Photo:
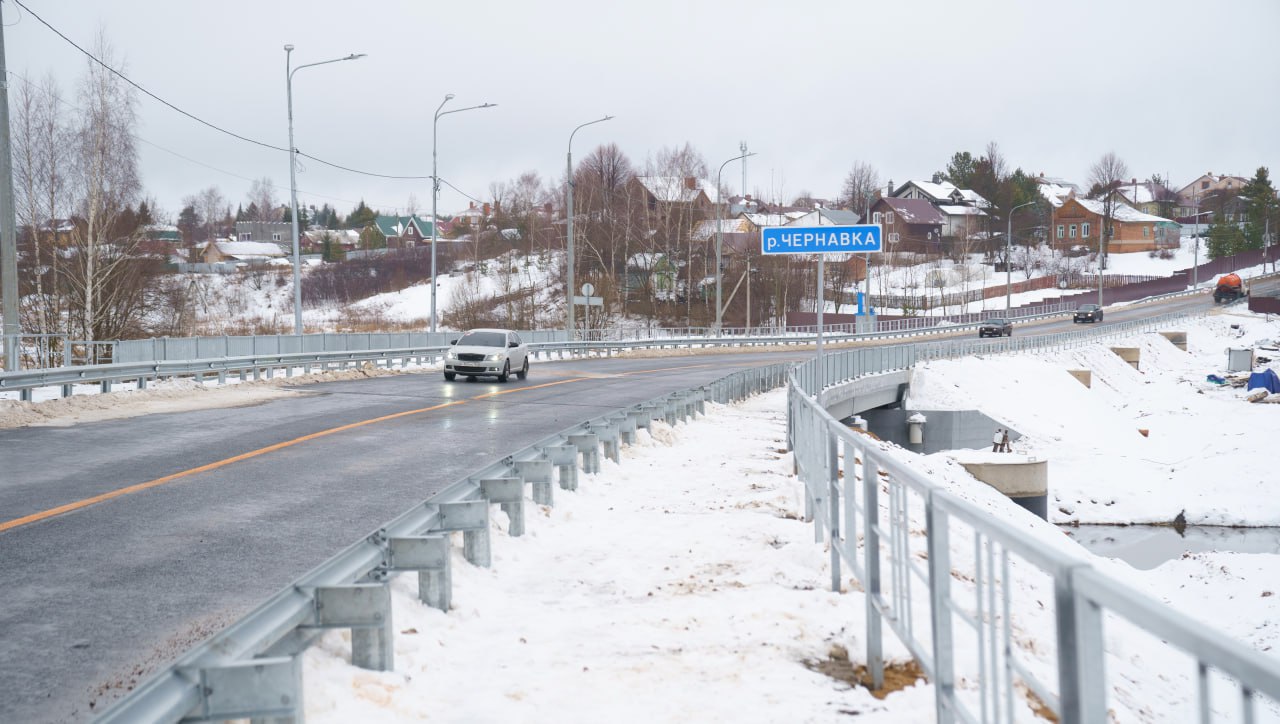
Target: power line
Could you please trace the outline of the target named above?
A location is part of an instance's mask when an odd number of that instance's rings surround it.
[[[205,120],[181,108],[158,96],[109,65],[75,42],[25,5],[21,0],[12,0],[21,8],[56,35],[97,64],[147,96],[176,112],[194,121],[218,132],[248,143],[273,150],[288,153],[289,149],[244,136]],[[415,180],[430,179],[430,176],[391,175],[365,171],[330,162],[295,149],[297,155],[306,157],[334,168],[357,174],[390,179]]]

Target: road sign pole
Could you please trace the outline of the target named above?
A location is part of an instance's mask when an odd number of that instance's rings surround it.
[[[824,263],[825,255],[819,255],[818,259],[817,308],[817,326],[816,345],[817,349],[816,353],[819,367],[821,369],[823,353],[823,318],[825,302],[824,299],[824,276],[825,272]]]

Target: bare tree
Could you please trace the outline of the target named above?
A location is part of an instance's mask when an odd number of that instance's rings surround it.
[[[856,160],[843,183],[842,194],[852,211],[859,213],[864,213],[868,211],[880,185],[879,173],[871,164]]]
[[[280,206],[276,194],[275,186],[269,177],[263,177],[253,181],[247,196],[251,212],[250,221],[259,222],[274,222],[280,220]]]
[[[1099,242],[1099,274],[1107,267],[1108,245],[1113,235],[1115,207],[1117,203],[1117,196],[1114,192],[1129,176],[1128,165],[1113,152],[1108,152],[1091,166],[1089,180],[1092,193],[1098,194],[1103,206],[1103,226]]]
[[[80,92],[81,114],[75,132],[75,152],[77,156],[72,183],[79,198],[78,205],[82,222],[74,225],[72,234],[77,254],[70,280],[78,292],[80,330],[84,340],[91,342],[99,338],[112,311],[111,301],[125,301],[131,290],[111,279],[126,272],[129,255],[119,244],[112,245],[112,231],[118,217],[138,196],[140,185],[137,169],[137,154],[132,130],[136,124],[136,97],[132,89],[103,66],[90,62]],[[101,32],[96,43],[96,55],[111,67],[123,67],[113,61],[114,53]]]
[[[23,276],[32,280],[33,288],[21,310],[28,317],[26,326],[41,334],[50,334],[58,329],[65,312],[64,297],[61,293],[63,282],[63,255],[59,254],[56,226],[59,219],[68,216],[66,190],[71,138],[56,82],[49,76],[38,85],[23,83],[18,89],[15,113],[12,120],[13,138],[13,167],[16,219],[30,244],[29,271]]]
[[[221,226],[225,221],[226,215],[226,200],[216,186],[211,186],[201,191],[194,199],[194,207],[202,219],[205,227],[206,240],[212,243],[216,240]]]

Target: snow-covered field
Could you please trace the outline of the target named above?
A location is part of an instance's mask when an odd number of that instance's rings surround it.
[[[401,721],[833,721],[857,713],[871,721],[933,721],[933,690],[923,680],[881,700],[805,665],[844,650],[855,665],[863,662],[865,600],[847,570],[842,594],[829,592],[829,555],[800,517],[804,502],[785,449],[785,393],[775,391],[732,406],[709,405],[707,418],[673,428],[660,424],[624,452],[621,466],[608,461],[573,494],[558,490],[555,507],[529,506],[526,536],[509,539],[503,515],[494,515],[493,568],[475,569],[454,552],[454,609],[446,614],[417,603],[413,577],[402,576],[393,582],[396,671],[378,674],[349,666],[349,634],[333,631],[305,656],[307,719],[314,722]],[[1179,352],[1160,336],[1143,335],[1141,371],[1113,363],[1106,349],[931,363],[918,370],[911,400],[917,407],[979,407],[1024,434],[1014,451],[1048,458],[1055,520],[1166,521],[1183,508],[1191,521],[1280,525],[1268,485],[1275,482],[1274,433],[1280,405],[1249,404],[1240,389],[1206,383],[1205,374],[1224,372],[1226,346],[1280,337],[1280,324],[1242,313],[1188,323],[1189,353]],[[1196,552],[1146,572],[1090,555],[1049,524],[1039,521],[972,478],[945,453],[921,458],[882,442],[883,448],[924,469],[957,493],[1056,547],[1093,561],[1096,567],[1272,657],[1280,656],[1279,556]],[[1182,721],[1194,710],[1194,665],[1159,641],[1113,620],[1107,624],[1110,705],[1115,721]],[[1053,680],[1052,612],[1034,603],[1053,599],[1045,578],[1014,562],[1014,646],[1034,672]],[[959,690],[976,707],[976,643],[958,637]],[[956,544],[953,590],[970,585],[969,556]],[[1214,710],[1231,714],[1239,697],[1215,684]],[[1065,373],[1066,367],[1094,370],[1090,390]],[[1020,691],[1014,702],[1020,719],[1032,719],[1032,700]],[[906,652],[886,629],[888,656],[901,662]],[[1280,710],[1264,704],[1258,720],[1280,721]]]

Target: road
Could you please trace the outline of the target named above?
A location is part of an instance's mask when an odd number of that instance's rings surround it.
[[[7,583],[0,591],[0,721],[82,721],[91,717],[158,667],[242,615],[283,586],[390,519],[467,474],[552,433],[611,410],[716,379],[734,370],[811,355],[807,350],[776,353],[727,353],[674,357],[587,360],[534,364],[527,382],[445,382],[437,372],[300,386],[294,395],[257,406],[151,415],[69,427],[34,427],[0,430],[0,574]],[[1104,325],[1168,311],[1212,306],[1205,296],[1108,310]],[[1017,335],[1070,331],[1069,317],[1017,326]]]

